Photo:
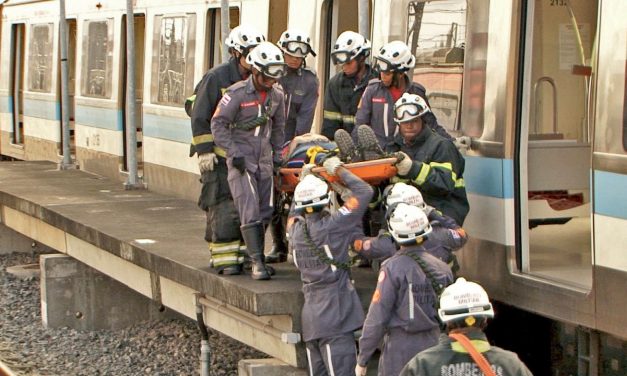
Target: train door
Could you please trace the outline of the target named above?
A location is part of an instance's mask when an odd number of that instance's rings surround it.
[[[203,73],[222,62],[222,48],[226,48],[221,41],[221,8],[210,8],[207,12],[205,42],[205,54],[203,62],[204,66]],[[229,10],[229,27],[231,30],[240,24],[240,11],[238,7],[231,7]]]
[[[145,15],[141,15],[135,14],[134,19],[135,86],[136,100],[135,115],[136,136],[137,144],[136,157],[137,163],[138,175],[143,177],[143,154],[142,147],[143,139],[142,118],[144,65],[145,45]],[[126,16],[123,16],[122,23],[121,65],[120,70],[122,78],[120,88],[120,96],[121,100],[120,107],[123,113],[122,117],[123,129],[122,133],[123,139],[123,159],[121,163],[123,171],[128,171],[127,160],[127,141],[126,132],[128,124],[127,123],[126,111],[127,99],[126,95],[127,79],[126,66],[127,62],[126,33]]]
[[[70,137],[70,149],[73,161],[75,157],[75,103],[76,81],[76,61],[77,33],[77,23],[75,19],[67,19],[68,45],[68,49],[67,53],[68,63],[68,102]],[[61,116],[60,127],[59,125],[61,145],[59,149],[59,154],[63,156],[63,133],[62,122],[63,116]],[[58,92],[61,92],[60,86],[61,84],[61,64],[59,64],[59,79]],[[63,96],[60,95],[61,109],[63,109]]]
[[[24,140],[23,105],[24,78],[25,68],[25,24],[13,24],[11,28],[11,53],[12,51],[10,66],[11,71],[10,76],[11,78],[10,89],[12,101],[12,138],[11,143],[19,145],[22,145]]]
[[[323,33],[321,36],[321,51],[317,51],[324,64],[319,75],[321,82],[321,92],[330,78],[338,72],[331,59],[331,51],[337,37],[343,32],[349,30],[358,32],[358,0],[349,0],[345,1],[333,0],[328,0],[323,2],[322,7],[323,7],[322,24],[321,29]]]
[[[523,57],[521,57],[523,82],[520,145],[521,259],[523,272],[546,279],[585,289],[592,286],[591,187],[590,181],[591,151],[589,137],[591,127],[589,113],[590,94],[589,85],[591,53],[595,36],[598,0],[529,0],[523,3],[527,14]]]

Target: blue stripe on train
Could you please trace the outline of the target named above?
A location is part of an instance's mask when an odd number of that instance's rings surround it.
[[[75,106],[75,119],[78,124],[100,128],[117,131],[122,131],[122,110],[115,108],[104,108],[80,105]]]
[[[464,178],[467,192],[479,195],[507,199],[513,198],[514,187],[513,168],[513,161],[509,159],[504,159],[467,156],[465,158],[466,162],[465,167]]]
[[[175,118],[171,117],[159,116],[152,114],[144,114],[143,119],[143,134],[145,136],[184,143],[190,143],[192,138],[191,126],[190,119]]]
[[[23,110],[24,115],[48,120],[60,120],[60,103],[56,101],[51,101],[28,98],[25,98],[23,102],[24,107]]]
[[[618,218],[627,219],[627,198],[625,198],[625,192],[627,192],[627,175],[603,171],[594,171],[594,195],[595,205],[594,207],[595,213]]]
[[[13,97],[11,96],[0,96],[0,113],[10,113],[12,112],[13,104]]]

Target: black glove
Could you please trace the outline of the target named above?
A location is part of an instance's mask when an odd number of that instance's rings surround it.
[[[246,169],[245,157],[234,157],[232,161],[232,166],[239,170],[241,174],[245,174],[244,173]]]

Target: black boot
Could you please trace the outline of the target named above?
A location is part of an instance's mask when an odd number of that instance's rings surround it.
[[[379,159],[384,157],[386,155],[379,144],[376,136],[373,130],[370,126],[364,124],[359,126],[357,130],[358,144],[358,148],[361,155],[362,160],[366,161]]]
[[[265,261],[267,264],[276,263],[281,263],[287,261],[287,246],[284,237],[284,230],[282,222],[282,218],[279,216],[276,221],[274,219],[270,225],[270,232],[273,239],[273,244],[271,249],[269,253],[265,257]]]
[[[256,280],[270,280],[270,275],[265,266],[264,245],[264,227],[262,222],[254,222],[249,224],[243,225],[240,228],[247,250],[253,264],[252,271],[252,278]]]
[[[334,135],[334,139],[338,147],[339,151],[338,157],[345,163],[352,163],[358,161],[358,157],[357,150],[354,144],[351,136],[348,132],[343,129],[338,129]]]

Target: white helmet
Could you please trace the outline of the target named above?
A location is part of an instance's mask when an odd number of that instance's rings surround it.
[[[285,67],[286,67],[281,50],[275,45],[269,42],[262,42],[252,50],[246,58],[246,62],[267,76],[276,79],[282,77],[285,73]]]
[[[392,210],[388,219],[388,227],[392,236],[396,242],[401,245],[408,245],[421,242],[432,230],[430,223],[424,211],[417,207],[402,203],[398,203]]]
[[[310,52],[315,58],[316,54],[311,47],[311,38],[305,33],[295,29],[290,29],[284,32],[283,32],[277,44],[284,53],[297,57],[305,58]]]
[[[264,35],[252,27],[245,25],[240,25],[231,30],[225,42],[228,48],[232,48],[242,54],[245,55],[254,47],[265,41]]]
[[[494,314],[493,308],[486,292],[479,284],[467,281],[463,278],[458,278],[455,283],[451,284],[442,292],[438,314],[442,322],[446,323],[452,321],[454,321],[471,316],[493,318]]]
[[[332,51],[331,56],[335,64],[343,64],[363,54],[366,58],[369,54],[371,49],[371,45],[369,41],[361,35],[352,31],[346,31],[341,33],[337,39]]]
[[[394,105],[394,118],[395,122],[400,123],[407,122],[422,116],[430,111],[430,109],[426,102],[423,98],[416,94],[404,93],[396,102]]]
[[[384,194],[386,207],[389,208],[393,205],[402,202],[409,205],[415,206],[419,208],[424,209],[426,205],[422,195],[416,187],[402,182],[398,182],[385,190]]]
[[[295,209],[297,210],[307,208],[316,208],[326,206],[329,202],[329,188],[327,183],[318,177],[310,174],[304,177],[302,181],[298,183],[295,189],[294,194]]]
[[[411,69],[415,66],[415,58],[406,44],[401,41],[393,41],[380,48],[378,54],[374,57],[378,70],[382,72],[405,72]]]

